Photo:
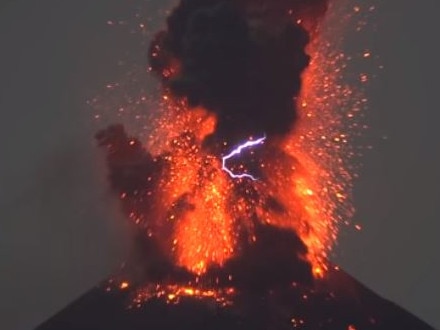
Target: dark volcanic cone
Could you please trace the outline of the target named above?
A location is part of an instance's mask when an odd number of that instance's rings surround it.
[[[238,293],[234,298],[234,305],[222,307],[211,301],[194,298],[182,298],[178,304],[167,304],[163,299],[151,299],[139,308],[127,309],[127,303],[131,296],[131,291],[115,291],[108,294],[100,288],[94,288],[48,321],[39,326],[36,330],[138,330],[155,329],[232,330],[236,329],[261,330],[273,329],[277,330],[292,329],[361,330],[370,329],[429,330],[433,328],[392,303],[380,297],[342,271],[332,271],[327,278],[319,283],[320,288],[313,291],[296,286],[289,285],[264,293]]]
[[[175,266],[156,249],[154,241],[141,235],[138,239],[138,251],[119,277],[129,280],[129,287],[107,291],[110,281],[106,281],[90,291],[59,313],[35,329],[38,330],[142,330],[151,329],[232,330],[236,329],[257,330],[317,329],[334,330],[364,330],[369,329],[430,330],[434,329],[396,305],[378,296],[344,272],[333,267],[322,280],[313,279],[310,266],[303,258],[307,250],[295,233],[266,225],[259,225],[255,231],[257,238],[255,244],[245,245],[239,256],[232,259],[219,269],[211,268],[205,275],[197,276]],[[168,294],[155,295],[168,285],[221,292],[233,287],[234,293],[224,294],[228,303],[225,304],[212,296],[194,295],[182,295],[176,300],[167,300]],[[155,288],[149,298],[135,298],[144,288]],[[292,258],[291,250],[297,251],[297,259]],[[114,277],[111,283],[120,283]]]

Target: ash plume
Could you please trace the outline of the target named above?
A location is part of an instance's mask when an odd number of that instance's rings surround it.
[[[145,277],[159,279],[163,277],[188,278],[186,270],[176,264],[173,232],[185,216],[197,208],[194,196],[204,196],[203,185],[221,170],[212,165],[212,154],[221,159],[217,151],[226,142],[235,143],[241,139],[264,134],[269,141],[290,132],[297,118],[296,99],[301,89],[301,75],[309,63],[306,48],[320,20],[327,10],[327,0],[182,0],[167,19],[167,29],[158,33],[150,45],[149,59],[151,68],[160,78],[165,90],[175,98],[185,98],[189,105],[188,112],[199,105],[216,116],[216,125],[213,132],[202,143],[210,150],[201,159],[194,186],[173,196],[173,200],[164,206],[162,191],[171,177],[174,153],[185,144],[193,145],[187,150],[200,150],[192,131],[177,132],[167,152],[153,157],[136,138],[129,137],[122,126],[118,125],[107,128],[96,135],[99,144],[106,148],[111,186],[120,198],[125,213],[141,227],[149,251]],[[285,206],[276,196],[253,188],[250,184],[231,182],[232,189],[222,191],[227,205],[241,198],[246,199],[248,214],[240,216],[234,213],[234,230],[238,232],[245,227],[243,235],[237,235],[236,253],[218,269],[216,264],[208,264],[206,277],[227,279],[232,275],[233,283],[226,279],[224,285],[231,284],[242,289],[262,290],[293,281],[307,285],[313,281],[311,265],[307,259],[307,248],[297,232],[265,223],[257,214],[256,205],[260,205],[263,212],[289,216]],[[296,160],[285,154],[278,146],[271,145],[247,159],[257,171],[263,161],[275,161],[273,168],[281,172],[296,167]],[[264,182],[271,179],[256,171]],[[240,226],[239,221],[246,221],[247,225]],[[173,213],[173,221],[169,221],[169,215]],[[203,197],[196,203],[205,203]]]
[[[191,106],[202,106],[216,114],[218,122],[214,136],[222,141],[265,133],[269,136],[286,134],[292,127],[296,121],[295,98],[301,89],[301,75],[309,62],[309,57],[304,50],[309,41],[309,34],[299,22],[304,22],[310,30],[314,28],[327,9],[327,1],[319,0],[305,1],[269,0],[183,0],[167,20],[167,29],[158,33],[150,48],[150,66],[162,79],[163,85],[175,95],[186,98]]]

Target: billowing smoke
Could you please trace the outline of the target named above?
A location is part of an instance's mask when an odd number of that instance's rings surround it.
[[[159,32],[151,45],[150,56],[151,67],[161,78],[164,85],[176,96],[185,97],[192,106],[202,106],[216,114],[218,122],[214,136],[222,141],[264,134],[269,136],[286,134],[292,127],[296,119],[295,98],[301,89],[301,74],[310,61],[305,49],[310,37],[300,22],[307,19],[309,26],[314,26],[325,12],[328,2],[324,0],[301,1],[295,0],[183,0],[170,16],[167,23],[167,30]]]
[[[125,213],[140,226],[145,242],[142,246],[148,247],[145,278],[157,280],[174,277],[186,280],[192,275],[183,268],[176,266],[173,253],[178,242],[172,234],[183,220],[193,217],[200,205],[211,201],[205,199],[207,191],[204,187],[211,184],[217,178],[215,190],[224,193],[220,202],[212,202],[214,208],[224,202],[224,215],[231,218],[237,239],[234,256],[226,257],[222,267],[217,267],[220,262],[208,264],[205,277],[227,282],[241,289],[262,289],[295,281],[307,284],[312,282],[311,266],[307,259],[307,247],[296,232],[291,230],[278,228],[263,221],[260,215],[272,213],[279,217],[287,214],[285,205],[276,193],[283,190],[276,185],[267,184],[273,191],[253,187],[251,182],[230,182],[225,189],[221,183],[231,179],[217,167],[221,154],[215,155],[216,148],[255,136],[266,136],[270,146],[261,152],[257,151],[248,164],[252,163],[262,181],[270,180],[260,166],[262,162],[273,162],[266,167],[282,173],[298,166],[295,160],[271,142],[273,137],[281,137],[290,132],[297,118],[296,99],[301,89],[301,75],[310,61],[305,50],[319,21],[326,12],[328,0],[182,0],[168,18],[167,29],[158,33],[150,45],[150,67],[161,79],[164,89],[175,98],[187,100],[189,112],[200,106],[216,116],[216,126],[201,144],[209,147],[207,153],[194,157],[200,149],[195,135],[189,130],[179,132],[167,151],[153,157],[137,139],[129,137],[122,126],[109,127],[96,135],[99,144],[107,149],[111,186],[119,194]],[[196,170],[193,178],[180,184],[175,170],[193,164]],[[214,211],[202,206],[200,227],[213,226],[209,218]],[[231,215],[239,200],[246,200],[244,210]],[[187,148],[184,154],[192,158],[175,165],[182,153],[179,148]],[[171,181],[176,188],[164,198]],[[184,170],[177,175],[186,176],[188,171]],[[217,247],[223,254],[228,248]],[[226,235],[220,234],[220,245]],[[218,258],[216,252],[206,251],[212,255]],[[197,248],[193,254],[200,253],[201,248]],[[200,241],[211,239],[203,236]]]

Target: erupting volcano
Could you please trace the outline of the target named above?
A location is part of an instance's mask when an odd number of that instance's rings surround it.
[[[290,251],[293,259],[310,264],[316,274],[325,273],[327,255],[336,236],[336,225],[332,214],[317,207],[322,201],[329,202],[335,183],[318,184],[325,170],[296,151],[296,123],[299,117],[298,104],[302,97],[305,104],[307,96],[300,96],[302,75],[310,63],[310,56],[305,52],[320,19],[326,11],[327,1],[278,1],[269,5],[267,1],[182,1],[168,18],[167,29],[158,33],[150,46],[150,70],[161,79],[164,92],[164,110],[146,142],[129,137],[121,126],[113,126],[96,134],[100,145],[107,147],[111,181],[114,188],[121,197],[126,212],[138,224],[169,263],[198,275],[203,275],[212,268],[227,267],[228,262],[241,256],[242,250],[259,240],[258,233],[272,227],[282,229],[297,236],[303,248]]]
[[[344,54],[333,51],[320,24],[332,4],[336,10],[343,2],[324,0],[181,0],[168,17],[165,29],[156,34],[150,45],[148,72],[159,79],[162,92],[160,106],[151,118],[147,135],[131,136],[122,125],[113,125],[96,133],[97,142],[106,150],[110,183],[120,200],[125,213],[138,227],[138,253],[119,274],[83,298],[63,316],[56,317],[39,329],[258,329],[430,329],[426,325],[368,291],[329,262],[329,255],[337,239],[339,227],[351,217],[350,192],[352,178],[347,163],[353,152],[347,140],[360,127],[355,117],[365,101],[354,88],[341,82]]]

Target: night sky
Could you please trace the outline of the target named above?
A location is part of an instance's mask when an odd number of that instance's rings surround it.
[[[110,81],[115,81],[124,74],[124,68],[115,65],[129,50],[139,57],[139,40],[135,37],[130,38],[108,27],[106,21],[130,16],[136,1],[106,0],[61,2],[53,0],[17,1],[0,4],[0,293],[0,328],[14,330],[30,329],[49,317],[117,269],[130,247],[130,232],[107,185],[103,155],[97,147],[93,138],[95,131],[90,110],[85,105],[85,100],[95,95]],[[379,75],[368,87],[369,108],[366,113],[371,130],[366,131],[361,142],[374,145],[362,160],[363,166],[355,186],[356,223],[362,223],[363,231],[343,230],[334,259],[346,270],[379,294],[399,304],[436,327],[440,327],[440,287],[439,226],[440,212],[440,137],[438,107],[439,89],[438,11],[440,4],[437,0],[389,0],[379,4],[374,16],[375,30],[371,27],[361,37],[347,36],[346,51],[362,48],[364,44],[379,56],[385,70],[373,72]],[[152,9],[156,5],[150,0],[148,6]]]

